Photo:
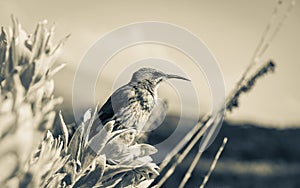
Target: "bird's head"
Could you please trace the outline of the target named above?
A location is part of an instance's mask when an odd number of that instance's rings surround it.
[[[157,87],[159,83],[165,80],[174,78],[175,79],[180,79],[190,81],[189,79],[177,75],[171,74],[167,74],[152,68],[142,68],[135,72],[134,72],[132,77],[131,82],[142,82],[152,84]]]

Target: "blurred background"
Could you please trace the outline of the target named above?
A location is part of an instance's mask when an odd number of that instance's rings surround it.
[[[11,24],[10,14],[18,17],[24,28],[29,32],[33,31],[37,22],[42,20],[47,19],[50,25],[56,24],[56,40],[71,34],[59,63],[68,64],[55,78],[57,96],[63,96],[64,102],[61,107],[69,122],[74,121],[72,114],[72,86],[76,70],[87,51],[93,44],[107,33],[119,27],[132,23],[148,21],[156,21],[174,24],[186,29],[201,39],[207,46],[215,57],[223,74],[226,93],[230,92],[247,66],[253,54],[261,36],[271,17],[274,6],[278,1],[270,0],[260,1],[216,0],[206,1],[202,0],[185,2],[181,1],[87,1],[33,1],[1,0],[0,25],[6,27]],[[300,182],[298,178],[300,174],[300,150],[298,144],[300,144],[300,119],[299,112],[300,100],[299,75],[300,65],[300,3],[296,5],[283,24],[278,34],[262,57],[262,61],[273,60],[277,66],[275,74],[269,75],[260,80],[251,92],[241,97],[241,106],[228,116],[217,139],[205,154],[204,158],[198,166],[195,176],[190,183],[190,187],[196,187],[199,183],[199,177],[203,178],[212,159],[224,136],[229,137],[229,142],[207,187],[270,187],[300,187]],[[211,109],[209,88],[203,75],[193,69],[193,63],[181,53],[165,46],[150,44],[129,47],[110,60],[104,70],[100,73],[95,90],[96,94],[94,101],[103,103],[118,86],[129,81],[131,74],[120,76],[130,61],[134,62],[142,58],[163,58],[178,64],[192,80],[196,91],[199,95],[197,99],[200,106],[199,115],[204,114]],[[161,131],[155,133],[157,138],[167,137],[170,131],[168,127],[172,126],[181,112],[180,101],[170,82],[162,85],[159,91],[161,97],[168,100],[169,108],[168,117],[165,121]],[[193,155],[190,156],[175,176],[182,177]],[[86,103],[84,91],[82,97],[82,110],[91,105]],[[185,119],[188,129],[192,124],[188,115]],[[87,67],[86,78],[86,83],[89,84],[89,72]],[[291,2],[282,0],[281,5],[285,6]],[[176,186],[177,181],[170,181],[168,185]],[[190,112],[195,112],[191,106]],[[284,14],[284,9],[279,14]]]

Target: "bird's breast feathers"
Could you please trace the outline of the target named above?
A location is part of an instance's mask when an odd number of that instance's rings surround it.
[[[147,90],[141,88],[134,88],[129,86],[125,86],[123,87],[122,87],[114,93],[111,97],[111,101],[113,110],[117,119],[119,120],[122,125],[123,123],[125,127],[130,127],[134,126],[138,129],[147,121],[151,112],[154,107],[155,103],[155,98],[152,94],[152,93]]]

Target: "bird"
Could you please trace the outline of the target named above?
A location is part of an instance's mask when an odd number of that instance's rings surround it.
[[[190,81],[189,79],[173,74],[167,74],[161,71],[157,70],[153,68],[141,68],[133,73],[130,81],[126,84],[117,89],[107,100],[102,107],[98,110],[95,123],[93,123],[90,129],[89,138],[90,139],[96,135],[101,129],[104,125],[110,121],[114,120],[113,130],[117,130],[127,128],[134,128],[137,132],[141,131],[148,120],[154,108],[158,101],[158,97],[157,90],[160,84],[164,81],[170,79],[179,79],[183,80]]]

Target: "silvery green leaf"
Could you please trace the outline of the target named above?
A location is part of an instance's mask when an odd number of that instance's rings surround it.
[[[46,104],[44,104],[44,106],[42,108],[42,112],[46,114],[47,113],[53,110],[55,106],[62,103],[63,101],[64,100],[60,97],[53,99]]]
[[[99,156],[94,160],[95,162],[95,167],[88,172],[88,173],[83,176],[77,181],[76,182],[73,187],[75,188],[79,188],[81,187],[83,188],[88,187],[92,187],[97,183],[99,179],[101,179],[104,172],[105,166],[105,156]]]
[[[0,113],[11,113],[13,109],[13,106],[14,102],[13,97],[11,93],[10,93],[6,95],[6,99],[5,100],[1,102],[0,111]]]
[[[57,44],[57,46],[53,48],[50,52],[49,56],[54,56],[54,57],[58,56],[61,51],[61,50],[65,43],[71,35],[70,34],[66,36]]]
[[[1,124],[0,129],[0,139],[6,135],[14,129],[15,125],[16,118],[16,114],[7,113],[3,113],[3,115],[1,112],[0,116],[0,120]]]
[[[91,148],[92,150],[98,154],[106,154],[102,152],[102,149],[106,146],[107,140],[111,137],[111,133],[113,129],[113,127],[114,121],[109,121],[111,122],[106,123],[102,129],[90,140],[87,147]]]
[[[151,155],[157,152],[157,149],[154,147],[150,145],[146,144],[136,144],[134,145],[129,147],[128,150],[128,154],[127,156],[122,158],[119,160],[119,164],[121,164],[133,166],[141,166],[147,164],[147,163],[152,161],[152,158],[148,155]]]
[[[136,130],[134,129],[127,129],[123,130],[120,130],[120,132],[114,131],[118,134],[115,134],[111,137],[114,137],[109,141],[115,142],[122,143],[128,146],[133,144],[133,143],[135,139],[136,134]]]
[[[7,38],[7,33],[2,25],[1,27],[0,42],[0,48],[6,47],[7,43],[8,43]]]
[[[45,88],[44,91],[44,97],[49,98],[53,95],[54,87],[54,80],[49,80],[45,82],[44,87]]]
[[[16,176],[13,177],[6,181],[4,187],[10,188],[13,187],[18,187],[20,183],[20,181],[18,177]]]
[[[141,182],[137,185],[137,188],[144,188],[151,187],[149,186],[153,183],[154,179],[150,179],[152,180],[145,180]],[[130,187],[125,187],[128,188]],[[153,188],[155,188],[154,186]]]
[[[42,121],[39,127],[40,130],[47,130],[51,128],[53,124],[55,119],[56,113],[57,112],[53,111],[51,112],[50,112],[44,116],[44,121]]]
[[[14,106],[16,107],[21,104],[24,99],[25,91],[22,85],[18,74],[16,72],[13,76],[14,88],[13,95],[14,93],[14,99],[15,101]]]
[[[8,47],[7,34],[3,27],[1,27],[0,42],[0,82],[2,82],[5,78],[6,74],[5,76],[5,66],[6,52]]]
[[[81,126],[82,126],[82,137],[83,143],[82,141],[82,146],[86,146],[88,140],[87,135],[87,130],[91,120],[92,114],[92,109],[88,109],[84,114],[82,118],[81,116],[81,122],[80,120],[77,124]]]
[[[8,153],[0,157],[0,169],[2,169],[2,172],[0,174],[0,182],[4,182],[10,178],[14,176],[18,169],[19,168],[18,159],[15,153]]]
[[[120,164],[125,165],[127,165],[136,167],[140,167],[148,163],[150,163],[154,160],[149,156],[147,156],[136,158],[132,156],[130,156],[131,158],[128,157],[129,160],[120,161]]]
[[[53,175],[53,178],[52,176],[48,183],[45,187],[48,188],[54,188],[63,187],[61,186],[63,178],[66,176],[66,173],[57,173]]]
[[[83,161],[82,163],[81,170],[84,171],[86,170],[84,169],[87,169],[95,159],[97,157],[97,153],[89,147],[88,147],[84,150],[81,161]]]
[[[121,161],[127,161],[130,157],[132,160],[133,156],[130,152],[128,146],[129,145],[133,142],[134,136],[136,134],[136,130],[132,129],[128,129],[130,130],[125,130],[111,138],[107,143],[101,152],[101,154],[105,154],[108,160],[113,163],[118,163]]]
[[[37,26],[35,32],[33,36],[33,39],[32,44],[33,42],[32,49],[32,57],[30,61],[32,62],[36,59],[40,59],[39,58],[44,50],[45,48],[45,40],[47,36],[46,35],[46,31],[45,26],[47,22],[45,19],[44,21],[40,22]]]
[[[89,119],[90,120],[92,116],[92,109],[88,109],[84,114],[83,118],[83,122],[84,124],[88,123]]]
[[[129,147],[129,152],[133,154],[134,156],[138,157],[142,157],[151,155],[156,153],[157,151],[157,150],[154,146],[147,144],[136,144]]]
[[[26,39],[27,39],[27,35],[23,29],[22,30],[21,25],[16,18],[12,18],[13,24],[13,33],[11,39],[10,50],[8,64],[8,72],[10,72],[14,69],[19,65],[22,65],[27,64],[29,59],[30,53],[29,48],[28,50],[24,44]]]
[[[94,112],[94,114],[92,114],[92,109],[88,109],[84,114],[84,116],[82,118],[82,123],[81,123],[83,127],[83,141],[84,149],[87,145],[89,140],[89,133],[92,122],[93,124],[94,119],[95,115],[96,117],[97,107]]]
[[[114,142],[108,142],[110,143],[106,144],[104,148],[101,152],[101,154],[105,154],[107,157],[107,159],[110,163],[117,164],[121,161],[126,160],[130,154],[128,150],[128,148],[125,144]]]
[[[138,173],[144,174],[144,177],[146,177],[148,176],[149,178],[148,179],[152,178],[148,175],[152,175],[157,176],[159,175],[158,169],[160,168],[154,163],[148,163],[144,165],[136,168],[134,170]],[[147,173],[147,176],[146,175]]]
[[[65,64],[61,64],[59,65],[49,72],[48,78],[52,78],[55,74],[65,67]]]
[[[117,175],[118,174],[123,174],[125,172],[133,170],[134,168],[130,166],[122,165],[109,165],[107,166],[106,166],[103,176],[102,181],[105,181]]]
[[[66,183],[69,185],[72,184],[72,183],[75,179],[79,170],[79,166],[75,160],[73,159],[69,159],[65,165],[64,164],[63,171],[67,174],[65,178],[64,178]]]
[[[2,140],[3,142],[1,148],[0,146],[0,150],[7,148],[8,149],[13,150],[17,153],[19,158],[22,164],[28,158],[28,154],[32,151],[33,147],[37,146],[37,142],[42,136],[40,132],[34,130],[32,126],[33,122],[33,115],[31,110],[31,106],[28,104],[20,104],[18,107],[18,118],[16,122],[17,125],[19,125],[15,131],[11,136],[4,140]]]
[[[49,152],[50,154],[51,146],[53,144],[54,140],[53,136],[49,130],[48,130],[44,139],[41,143],[40,152],[40,156],[47,155]]]
[[[115,187],[116,188],[121,188],[129,186],[133,187],[132,188],[136,186],[137,184],[137,182],[140,177],[137,177],[134,172],[130,171],[126,172],[122,178],[122,182],[121,180]]]
[[[79,126],[76,130],[70,141],[70,144],[69,142],[67,153],[70,154],[70,159],[75,159],[73,160],[79,161],[81,153],[80,155],[80,153],[82,145],[81,146],[82,138],[82,126]]]
[[[116,185],[120,182],[121,182],[124,175],[125,174],[121,174],[119,175],[114,177],[107,181],[99,183],[98,183],[92,188],[115,188]]]
[[[67,126],[64,121],[63,118],[61,111],[59,111],[59,125],[60,125],[63,137],[62,136],[64,143],[64,150],[66,151],[68,143],[69,135],[68,131]]]

